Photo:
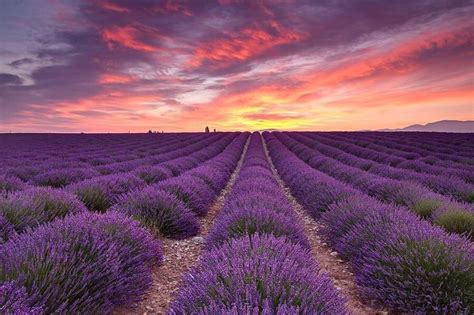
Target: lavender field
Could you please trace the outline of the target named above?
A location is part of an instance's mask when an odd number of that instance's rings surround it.
[[[97,134],[0,134],[0,314],[392,314],[474,314],[474,134],[387,132],[290,132],[238,133]]]

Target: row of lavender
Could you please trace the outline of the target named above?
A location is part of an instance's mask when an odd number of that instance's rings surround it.
[[[13,191],[22,185],[47,186],[59,188],[79,181],[104,175],[127,172],[136,174],[147,181],[153,180],[153,176],[151,177],[146,175],[150,170],[160,176],[165,176],[169,173],[176,172],[176,163],[166,163],[172,160],[182,157],[182,163],[198,162],[189,158],[189,154],[201,150],[205,153],[207,146],[221,142],[230,142],[235,135],[229,134],[217,134],[209,136],[198,135],[166,137],[149,136],[148,142],[143,143],[144,138],[138,143],[133,143],[134,137],[130,138],[128,145],[113,149],[106,145],[98,151],[91,152],[87,150],[77,157],[69,152],[63,154],[61,150],[67,150],[67,145],[59,142],[53,147],[46,146],[47,150],[52,150],[47,154],[54,156],[49,158],[42,156],[43,149],[37,151],[34,159],[31,155],[5,154],[8,158],[2,164],[0,185]],[[89,138],[89,141],[94,142],[97,138]]]
[[[393,179],[373,174],[362,169],[344,164],[336,159],[328,157],[330,149],[325,148],[321,149],[321,146],[313,141],[305,141],[304,137],[297,134],[276,133],[275,136],[279,139],[293,152],[310,166],[350,185],[381,201],[407,207],[423,218],[443,227],[446,231],[474,236],[474,207],[470,204],[454,201],[450,198],[436,193],[412,181]],[[474,194],[471,190],[470,195]]]
[[[248,134],[233,135],[234,140],[219,153],[212,145],[208,150],[214,152],[216,156],[204,162],[207,155],[203,155],[203,163],[176,177],[145,187],[141,185],[123,190],[124,194],[117,197],[115,205],[104,213],[88,211],[85,205],[66,189],[56,189],[36,188],[16,193],[1,201],[0,210],[0,234],[10,239],[0,246],[0,312],[5,313],[108,313],[116,306],[136,301],[151,286],[151,268],[162,261],[162,252],[159,241],[152,236],[157,233],[168,237],[182,238],[197,234],[199,227],[195,214],[204,215],[215,197],[225,185],[240,156]],[[24,214],[16,216],[18,212]]]
[[[391,139],[390,135],[382,137],[372,134],[365,134],[353,133],[342,135],[323,133],[303,133],[306,135],[322,141],[329,141],[331,145],[339,146],[343,149],[349,149],[363,158],[369,157],[390,165],[423,173],[431,173],[442,174],[449,176],[459,177],[467,181],[472,182],[474,178],[472,172],[474,169],[474,150],[465,151],[459,146],[449,150],[450,154],[445,153],[446,146],[439,145],[431,147],[430,150],[419,148],[423,145],[423,141],[409,145],[398,144],[401,139]]]
[[[165,180],[149,186],[143,189],[137,189],[125,195],[121,195],[118,201],[111,209],[132,216],[153,231],[167,238],[182,239],[197,235],[199,231],[198,217],[206,215],[215,199],[225,187],[240,158],[249,134],[243,133],[238,136],[221,154],[187,171],[176,177]]]
[[[121,196],[130,191],[141,189],[147,186],[147,183],[132,172],[100,176],[85,180],[78,183],[69,185],[62,189],[30,188],[27,184],[14,186],[18,191],[13,194],[7,194],[5,199],[0,201],[0,213],[13,227],[14,232],[20,233],[27,229],[32,228],[70,214],[78,213],[81,209],[75,202],[76,197],[91,211],[104,212],[118,201]],[[164,180],[169,179],[210,159],[221,153],[236,136],[236,134],[229,134],[220,140],[201,150],[191,153],[187,151],[183,152],[184,156],[179,157],[166,163],[173,172],[162,166],[153,167],[146,172],[146,176],[153,179],[150,183],[157,183]],[[11,233],[4,232],[2,238],[5,242]],[[13,179],[7,175],[4,179],[7,184]],[[10,185],[3,185],[8,188],[2,191],[8,193]],[[75,197],[71,197],[66,192],[74,193]]]
[[[462,134],[419,133],[357,133],[356,135],[350,134],[344,135],[355,141],[364,141],[369,145],[372,143],[390,148],[394,148],[398,150],[409,152],[413,151],[416,158],[420,158],[424,156],[433,157],[437,156],[442,159],[453,161],[463,162],[472,165],[473,163],[472,158],[474,147],[472,144],[473,139],[473,135],[468,133]],[[444,162],[436,159],[435,164]],[[332,135],[339,135],[337,132]]]
[[[185,278],[183,286],[171,308],[170,314],[347,314],[344,301],[337,293],[328,276],[320,271],[309,250],[309,242],[293,213],[292,207],[275,179],[264,151],[260,134],[254,133],[252,137],[238,178],[206,240],[206,252],[201,258],[199,265]]]
[[[316,135],[292,133],[288,133],[289,136],[313,149],[317,150],[322,154],[350,166],[356,167],[370,173],[384,177],[395,179],[402,179],[417,182],[438,193],[449,196],[459,201],[474,202],[474,185],[466,182],[460,178],[449,176],[443,176],[443,174],[424,173],[400,167],[400,164],[393,166],[378,162],[387,159],[385,154],[381,154],[377,151],[361,148],[353,144],[323,137]]]
[[[286,147],[288,139],[278,134],[263,133],[271,156],[279,173],[296,198],[314,218],[320,220],[325,227],[323,232],[331,246],[345,259],[351,262],[361,294],[368,299],[375,299],[395,310],[408,313],[469,314],[474,310],[474,249],[471,242],[465,238],[446,232],[421,219],[405,207],[381,202],[313,168],[304,162]],[[307,150],[308,158],[315,151]],[[294,150],[300,153],[305,150]]]

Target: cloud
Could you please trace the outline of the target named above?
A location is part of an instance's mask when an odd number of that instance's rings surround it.
[[[16,68],[20,67],[24,65],[30,64],[34,62],[35,61],[30,58],[24,58],[16,60],[15,60],[9,63],[8,64],[8,65],[13,67]]]
[[[99,80],[98,83],[103,84],[121,84],[128,83],[134,81],[134,78],[131,76],[122,75],[118,74],[110,74],[106,73],[101,75]]]
[[[106,42],[109,49],[114,49],[118,45],[136,50],[147,52],[152,52],[158,49],[152,45],[143,42],[138,39],[139,31],[135,27],[131,26],[127,26],[121,27],[114,26],[102,31],[102,39]]]
[[[8,128],[45,130],[48,126],[41,119],[51,121],[55,130],[80,130],[105,126],[116,131],[126,125],[142,131],[141,121],[150,128],[155,125],[183,130],[201,130],[204,123],[217,126],[219,130],[276,126],[292,129],[336,125],[354,126],[353,119],[368,110],[386,110],[388,106],[396,106],[400,117],[423,104],[445,115],[439,106],[469,103],[468,89],[472,87],[471,68],[474,49],[470,30],[473,8],[469,1],[352,1],[148,1],[102,0],[61,3],[32,4],[28,10],[45,16],[35,18],[34,32],[29,32],[32,26],[21,16],[25,6],[11,5],[7,8],[8,25],[16,25],[16,33],[35,35],[26,41],[11,40],[4,43],[6,53],[0,56],[0,87],[0,123]]]
[[[0,85],[18,85],[22,84],[22,80],[19,76],[11,74],[5,73],[0,73]]]
[[[248,61],[264,54],[270,50],[279,46],[294,42],[300,41],[307,37],[307,34],[289,30],[284,28],[275,21],[272,21],[270,31],[260,27],[250,28],[246,28],[232,33],[226,34],[224,38],[217,39],[202,43],[196,49],[189,63],[191,67],[201,67],[222,68],[237,62],[243,62]]]
[[[126,13],[130,12],[130,10],[128,8],[117,3],[106,1],[104,1],[99,3],[99,7],[100,7],[106,10],[110,10],[115,12]]]

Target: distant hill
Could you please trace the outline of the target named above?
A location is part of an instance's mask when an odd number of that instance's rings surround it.
[[[443,120],[435,122],[429,123],[425,125],[417,124],[411,125],[404,128],[394,129],[382,129],[378,131],[409,131],[414,132],[412,131],[419,132],[446,132],[469,133],[474,133],[474,121],[470,120],[469,121],[449,120]]]

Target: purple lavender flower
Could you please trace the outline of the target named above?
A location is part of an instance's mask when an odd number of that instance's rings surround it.
[[[25,287],[31,307],[43,307],[46,313],[109,313],[115,305],[136,301],[151,284],[150,265],[161,262],[162,257],[160,244],[144,229],[139,227],[138,222],[122,214],[112,212],[104,214],[92,213],[87,211],[42,226],[31,232],[20,235],[10,240],[0,248],[0,282],[13,281],[19,285]]]
[[[40,225],[71,214],[75,214],[86,210],[85,206],[72,194],[66,191],[48,188],[32,188],[27,190],[18,192],[10,196],[6,199],[0,201],[0,214],[10,222],[19,234],[29,228],[34,228]]]
[[[16,283],[12,282],[4,282],[0,284],[0,313],[7,315],[38,315],[43,314],[43,310],[41,306],[37,307],[31,307],[31,302],[28,297],[27,293],[24,287],[19,287]]]
[[[187,175],[183,175],[177,177],[171,178],[154,185],[157,189],[165,191],[174,195],[180,200],[184,202],[191,210],[199,216],[207,213],[217,194],[202,180],[196,177]]]
[[[441,229],[430,226],[427,222],[420,221],[409,226],[400,225],[389,229],[380,229],[378,235],[374,235],[374,240],[362,248],[364,253],[358,256],[354,263],[357,283],[361,286],[361,291],[364,296],[382,301],[393,308],[405,313],[469,314],[472,312],[474,291],[474,249],[471,242],[454,235],[446,235]]]
[[[66,188],[73,192],[86,206],[89,210],[103,212],[113,205],[119,197],[121,195],[135,189],[143,188],[145,184],[142,180],[131,174],[127,173],[121,174],[109,175],[92,178],[69,186]]]
[[[196,217],[192,211],[187,208],[183,202],[179,200],[174,196],[164,191],[156,189],[155,187],[148,187],[142,190],[135,191],[121,197],[119,201],[111,209],[124,213],[138,220],[149,228],[158,230],[163,236],[178,239],[182,239],[197,235],[199,231],[199,224]]]
[[[219,246],[225,242],[229,242],[233,239],[247,236],[269,234],[276,236],[285,236],[296,244],[298,244],[305,248],[310,248],[310,245],[301,227],[297,222],[294,216],[288,213],[278,213],[270,209],[262,208],[258,209],[244,208],[237,208],[233,211],[230,211],[220,216],[214,224],[213,228],[208,236],[206,244],[208,248],[215,246]]]
[[[17,177],[23,181],[27,181],[38,174],[43,170],[41,167],[37,166],[32,166],[24,165],[22,166],[14,167],[7,170],[6,171],[6,175]]]
[[[288,214],[293,212],[293,209],[286,196],[281,193],[283,192],[276,190],[271,194],[263,193],[259,191],[248,192],[242,193],[237,186],[232,192],[232,193],[226,200],[225,204],[221,210],[221,213],[228,213],[240,208],[253,209],[260,209],[262,208],[269,209],[275,212]]]
[[[250,166],[248,167],[243,168],[239,174],[239,180],[244,180],[248,178],[252,178],[254,179],[256,178],[265,179],[275,183],[275,179],[272,172],[269,168],[265,168],[261,166]]]
[[[5,197],[14,192],[23,190],[27,188],[29,186],[17,177],[16,176],[4,175],[0,175],[0,198]]]
[[[216,194],[224,189],[231,174],[229,170],[218,168],[214,165],[205,165],[199,166],[193,169],[186,173],[188,175],[197,177],[201,179],[213,189]]]
[[[291,242],[284,237],[276,238],[272,236],[263,236],[243,237],[208,252],[201,258],[200,263],[189,275],[185,277],[183,286],[171,308],[170,314],[186,314],[190,313],[203,314],[242,314],[250,311],[265,310],[266,314],[283,314],[287,311],[302,314],[347,314],[343,299],[337,293],[328,276],[318,270],[309,251]]]
[[[170,170],[163,167],[147,165],[144,165],[139,167],[132,172],[148,184],[152,184],[162,180],[164,180],[173,176]]]
[[[56,169],[43,173],[38,174],[30,180],[30,184],[37,186],[48,186],[58,188],[64,187],[69,184],[100,175],[97,171],[89,168],[67,168],[63,169]]]
[[[0,214],[0,245],[4,243],[9,240],[12,236],[16,235],[16,232],[14,227],[4,216]]]

